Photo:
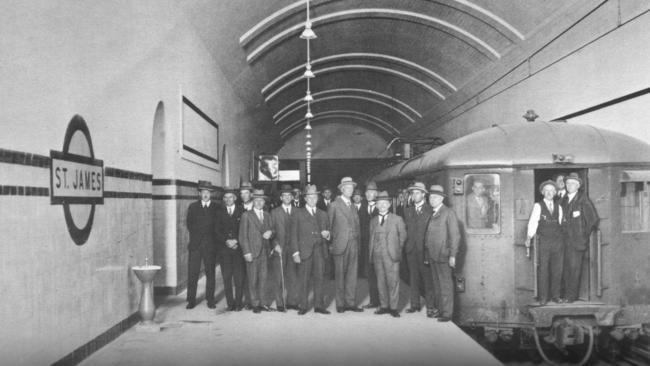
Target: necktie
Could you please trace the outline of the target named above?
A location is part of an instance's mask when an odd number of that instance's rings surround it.
[[[286,206],[285,210],[288,215],[290,214],[289,208],[287,207]]]
[[[263,214],[260,210],[258,213],[257,211],[257,215],[259,219],[259,220],[263,222]]]
[[[228,213],[231,217],[232,215],[232,207],[228,207]]]
[[[313,217],[315,214],[315,209],[314,208],[310,208],[310,212]]]
[[[351,206],[351,202],[349,201],[346,202],[346,203],[349,208]]]
[[[549,211],[552,215],[553,213],[553,208],[554,210],[553,204],[552,202],[548,204]]]
[[[419,215],[421,212],[421,206],[417,206],[419,207],[416,207],[416,213]]]
[[[372,214],[372,213],[374,209],[374,205],[369,205],[368,208],[368,214]]]
[[[383,226],[385,219],[385,215],[380,215],[380,226]]]

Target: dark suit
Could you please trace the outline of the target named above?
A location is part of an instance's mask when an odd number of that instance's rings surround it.
[[[326,309],[325,297],[323,293],[323,280],[326,260],[328,257],[328,251],[327,242],[322,238],[321,233],[324,230],[328,230],[329,224],[328,216],[324,211],[317,209],[316,214],[312,216],[306,208],[299,208],[293,215],[293,223],[291,227],[290,253],[293,254],[299,251],[301,262],[298,266],[299,286],[300,292],[299,299],[299,307],[304,310],[308,309],[309,279],[313,278],[314,298],[314,308]]]
[[[322,211],[327,212],[328,209],[331,204],[334,200],[335,199],[331,198],[329,203],[326,204],[324,198],[323,199],[319,199],[317,203],[317,208],[321,209]]]
[[[216,232],[222,276],[223,278],[225,295],[228,307],[239,307],[243,306],[242,302],[244,281],[245,277],[245,263],[241,246],[239,241],[235,249],[229,248],[226,244],[226,240],[233,239],[238,240],[239,232],[239,225],[243,209],[241,206],[233,205],[233,214],[229,216],[227,207],[220,207],[217,213],[217,219]],[[235,292],[233,298],[233,279]]]
[[[196,298],[197,283],[199,278],[201,263],[202,261],[206,275],[206,291],[205,296],[208,303],[214,304],[215,280],[215,274],[217,245],[215,231],[215,225],[217,213],[217,205],[211,201],[209,207],[203,209],[201,201],[196,201],[189,205],[186,222],[190,238],[188,248],[189,252],[188,263],[188,276],[187,301],[191,303],[195,302]]]
[[[271,249],[270,244],[270,240],[264,239],[262,235],[268,230],[272,230],[270,214],[264,211],[263,218],[263,222],[260,221],[254,209],[243,213],[240,222],[239,239],[244,255],[249,253],[252,254],[252,262],[246,262],[248,282],[251,301],[251,305],[257,307],[261,306],[266,286],[268,269],[267,260]]]
[[[396,214],[388,213],[384,218],[383,225],[379,221],[380,219],[379,214],[371,219],[369,233],[370,238],[369,261],[373,263],[377,276],[377,282],[380,306],[385,309],[397,310],[399,295],[399,285],[400,281],[399,272],[399,263],[402,258],[402,252],[407,234],[405,225],[403,219]]]
[[[434,288],[434,301],[437,309],[441,311],[441,316],[451,318],[453,314],[454,292],[452,273],[452,269],[449,265],[449,258],[457,256],[459,248],[460,238],[460,233],[458,219],[454,211],[443,204],[434,215],[430,217],[425,235],[425,255],[428,259],[430,264]]]
[[[244,302],[247,307],[252,306],[251,303],[250,293],[248,281],[248,276],[246,268],[245,262],[244,261],[243,282],[243,290]],[[251,210],[253,210],[252,205],[252,201],[250,201],[251,203],[250,208],[247,210],[243,203],[238,204],[238,206],[242,209],[242,213]],[[241,247],[241,242],[240,245]]]
[[[433,211],[430,205],[424,202],[418,214],[414,205],[407,207],[404,213],[404,217],[407,233],[407,240],[405,246],[405,250],[409,272],[410,292],[410,304],[411,308],[420,308],[420,295],[424,289],[427,309],[434,311],[433,282],[430,267],[424,264],[425,259],[424,254],[424,249],[425,235],[429,218],[431,217]]]
[[[282,263],[283,269],[280,268],[280,258],[276,252],[269,259],[270,279],[277,306],[285,306],[282,294],[282,270],[285,278],[285,285],[287,292],[287,305],[294,306],[298,304],[298,268],[292,259],[292,254],[289,245],[291,235],[292,217],[299,208],[291,206],[289,215],[285,212],[284,206],[280,205],[272,210],[271,217],[272,229],[274,233],[274,237],[271,243],[272,249],[278,244],[282,250]]]
[[[351,307],[356,306],[356,291],[359,249],[359,238],[360,232],[358,212],[352,204],[348,207],[341,197],[337,197],[328,210],[328,216],[332,238],[331,253],[334,257],[335,271],[336,295],[336,303],[338,308]]]
[[[564,268],[563,275],[564,295],[567,300],[574,301],[578,299],[581,274],[584,255],[589,246],[590,235],[597,227],[599,218],[593,204],[587,196],[580,190],[569,203],[567,194],[560,200],[565,220],[565,247]]]
[[[366,277],[368,281],[369,299],[369,303],[375,305],[379,304],[379,295],[377,281],[377,277],[372,260],[369,260],[369,246],[370,236],[369,232],[370,228],[370,220],[378,214],[378,210],[375,203],[373,210],[369,212],[369,205],[368,201],[364,199],[361,203],[359,211],[360,233],[360,241],[359,272],[362,277]]]

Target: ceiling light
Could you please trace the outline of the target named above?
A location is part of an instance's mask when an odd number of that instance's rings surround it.
[[[312,130],[312,127],[309,122],[308,122],[305,127],[305,130]]]
[[[305,97],[302,99],[306,102],[311,102],[315,100],[311,94],[310,90],[307,90],[306,93]]]
[[[302,39],[310,39],[308,40],[316,39],[317,37],[315,33],[312,29],[312,23],[308,20],[305,24],[305,28],[301,34],[300,37]]]
[[[309,141],[306,141],[305,145],[307,146],[311,146],[312,145],[311,141],[307,140]]]
[[[305,115],[305,118],[310,119],[314,117],[314,116],[310,110],[309,109]]]
[[[315,76],[311,69],[311,65],[309,63],[306,65],[306,69],[303,75],[303,77],[308,78],[314,78]]]
[[[311,139],[312,137],[311,133],[307,133],[306,137],[307,139]]]

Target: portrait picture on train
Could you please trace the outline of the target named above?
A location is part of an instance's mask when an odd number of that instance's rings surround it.
[[[277,155],[259,155],[258,181],[275,181],[279,180],[279,159]]]
[[[499,233],[500,182],[498,174],[467,174],[464,178],[464,186],[467,187],[465,194],[465,223],[466,227],[470,232],[483,233]]]

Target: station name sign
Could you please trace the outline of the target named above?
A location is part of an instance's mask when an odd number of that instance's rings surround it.
[[[89,157],[68,153],[55,151],[51,151],[50,155],[51,159],[51,204],[58,204],[69,203],[78,204],[103,204],[104,186],[103,161]]]

